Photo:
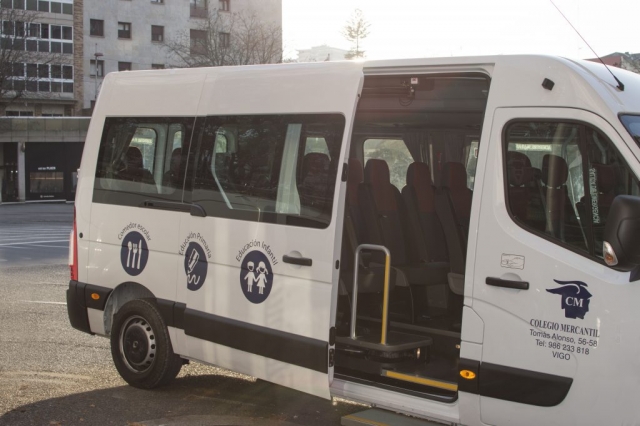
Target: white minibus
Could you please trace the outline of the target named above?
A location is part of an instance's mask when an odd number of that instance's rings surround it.
[[[67,296],[70,325],[82,331],[110,338],[114,363],[121,376],[132,386],[148,389],[171,382],[187,359],[212,364],[325,398],[341,397],[417,417],[460,425],[631,425],[640,422],[640,246],[640,75],[600,64],[545,56],[480,57],[293,64],[123,72],[106,76],[88,131],[79,174],[70,251],[71,279]]]

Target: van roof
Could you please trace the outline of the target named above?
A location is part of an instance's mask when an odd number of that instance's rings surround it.
[[[625,91],[620,91],[610,72],[600,63],[542,55],[500,55],[490,56],[427,58],[301,63],[183,69],[149,70],[107,74],[105,86],[121,86],[121,89],[139,91],[143,94],[154,92],[160,84],[175,88],[180,85],[183,91],[187,91],[205,80],[216,80],[240,73],[252,78],[243,80],[241,89],[260,91],[271,78],[275,84],[288,74],[298,76],[306,71],[310,73],[329,72],[333,74],[362,72],[366,75],[389,74],[460,73],[477,72],[491,76],[490,102],[495,107],[541,107],[546,106],[588,109],[598,113],[617,115],[626,112],[640,113],[640,76],[624,70],[610,67],[611,71],[625,84]],[[541,91],[540,86],[546,77],[556,83],[552,91]]]

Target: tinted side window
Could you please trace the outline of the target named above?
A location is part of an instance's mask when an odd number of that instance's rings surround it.
[[[201,205],[210,216],[321,228],[327,227],[330,222],[340,149],[344,128],[344,118],[340,115],[271,115],[262,116],[208,117],[203,127],[197,154],[193,187],[193,202]]]
[[[98,202],[137,206],[146,199],[175,201],[181,202],[183,198],[183,186],[185,178],[188,151],[194,118],[106,118],[99,152],[94,189],[94,201]]]
[[[602,237],[610,205],[617,194],[638,194],[638,183],[610,141],[598,131],[584,124],[556,122],[517,122],[507,128],[505,141],[506,191],[509,209],[515,220],[526,228],[553,239],[578,251],[602,257]]]

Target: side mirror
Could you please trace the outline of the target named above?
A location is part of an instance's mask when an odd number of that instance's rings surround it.
[[[610,266],[627,271],[636,269],[640,269],[640,234],[640,197],[636,196],[620,195],[613,200],[607,219],[604,232],[604,245],[603,250],[605,262]],[[632,277],[637,274],[633,272]]]

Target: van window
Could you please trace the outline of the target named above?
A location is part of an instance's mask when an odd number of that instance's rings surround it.
[[[99,152],[94,189],[94,201],[98,202],[137,206],[147,198],[182,201],[183,186],[189,139],[194,118],[106,118]]]
[[[409,166],[414,160],[405,143],[402,139],[367,139],[364,143],[364,155],[365,165],[368,160],[372,158],[385,160],[389,168],[391,183],[400,190],[405,186],[407,170]]]
[[[602,239],[609,208],[616,194],[638,194],[638,182],[608,139],[600,132],[588,126],[577,123],[549,122],[519,122],[510,124],[506,133],[506,191],[509,209],[514,219],[526,228],[570,247],[577,251],[602,257]]]
[[[620,118],[622,122],[634,139],[639,146],[640,144],[640,115],[621,115]]]
[[[330,223],[341,142],[344,129],[344,116],[333,115],[284,115],[207,117],[200,138],[195,167],[192,201],[201,205],[208,215],[228,218],[320,228],[326,228]]]

